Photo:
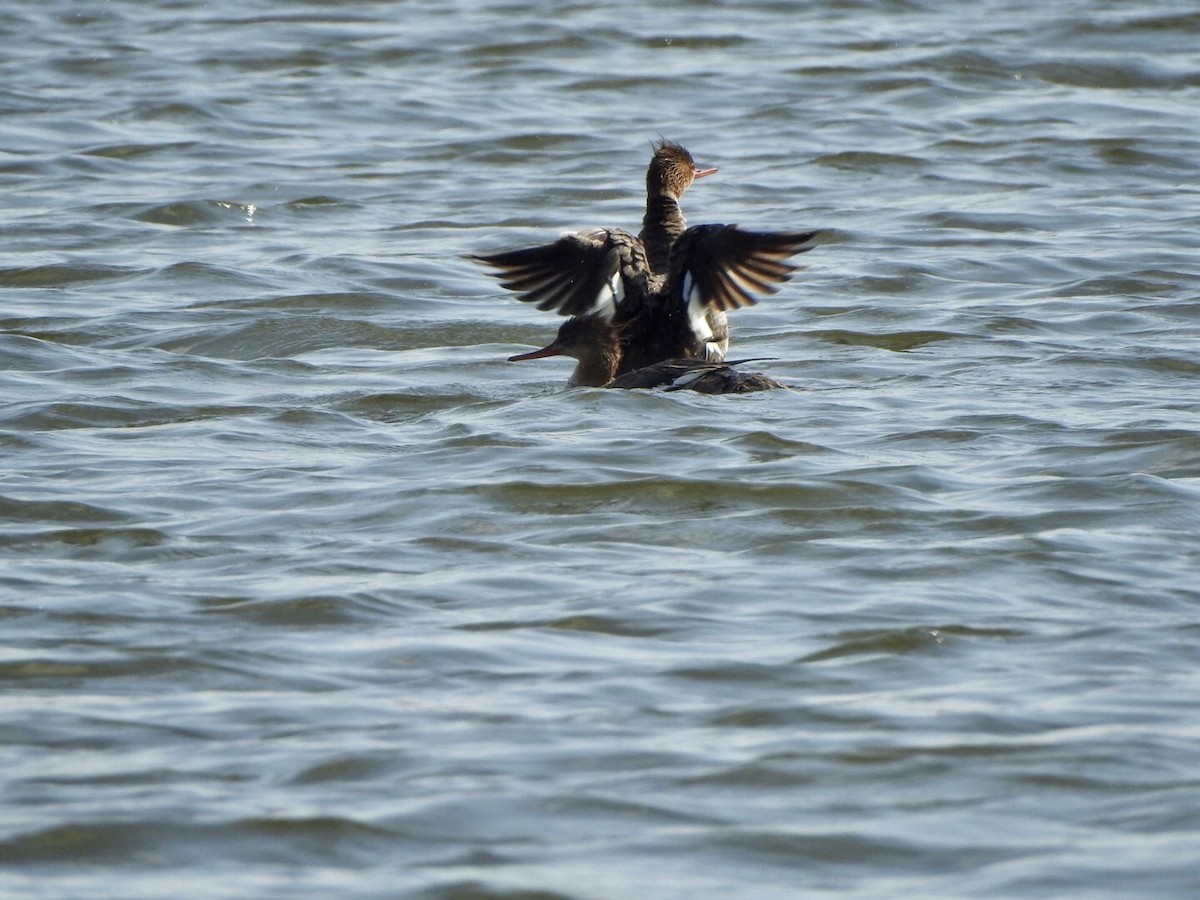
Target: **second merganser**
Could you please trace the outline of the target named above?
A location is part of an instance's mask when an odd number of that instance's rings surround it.
[[[577,364],[567,386],[616,388],[620,389],[663,388],[668,391],[686,389],[709,394],[743,393],[787,387],[762,373],[744,373],[733,366],[754,360],[716,362],[692,358],[669,359],[633,369],[622,368],[620,328],[598,312],[568,319],[560,328],[553,342],[541,349],[510,357],[508,361],[522,361],[562,355],[576,358]]]

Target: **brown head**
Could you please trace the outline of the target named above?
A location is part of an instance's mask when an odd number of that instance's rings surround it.
[[[695,179],[705,177],[717,172],[717,168],[698,169],[689,153],[682,145],[663,139],[655,147],[655,151],[647,171],[647,191],[650,196],[665,195],[678,200]]]
[[[606,385],[614,378],[620,362],[621,353],[618,328],[609,320],[599,314],[571,317],[561,325],[554,340],[544,348],[510,357],[508,361],[522,361],[562,355],[576,359],[578,364],[569,382],[569,386],[583,386],[600,387]]]

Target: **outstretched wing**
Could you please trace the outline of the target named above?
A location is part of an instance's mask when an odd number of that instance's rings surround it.
[[[790,257],[813,248],[818,232],[777,233],[744,231],[735,225],[703,225],[688,228],[672,248],[670,278],[672,293],[688,305],[689,318],[694,321],[711,310],[726,311],[757,303],[756,294],[774,293],[780,284],[788,280],[797,267],[788,261]]]
[[[504,288],[518,292],[520,301],[534,303],[542,310],[553,310],[561,315],[574,316],[598,313],[608,319],[613,317],[616,307],[625,297],[625,278],[636,274],[639,269],[648,270],[641,241],[626,232],[615,229],[597,229],[592,231],[565,234],[553,243],[536,247],[493,254],[476,255],[468,257],[494,269]]]

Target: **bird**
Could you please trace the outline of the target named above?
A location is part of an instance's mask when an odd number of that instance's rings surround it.
[[[735,369],[737,365],[759,360],[751,359],[717,362],[692,358],[667,359],[618,374],[621,369],[620,327],[601,315],[593,313],[570,318],[560,326],[553,342],[541,349],[509,357],[512,362],[562,355],[576,359],[577,365],[568,386],[626,389],[661,388],[668,391],[689,390],[709,394],[746,393],[787,387],[762,373],[748,373]]]
[[[710,176],[716,169],[699,169],[687,149],[665,139],[656,144],[647,172],[647,207],[638,237],[618,228],[600,228],[565,234],[551,244],[468,257],[494,270],[503,287],[517,292],[521,300],[569,317],[598,317],[616,326],[619,351],[616,374],[620,375],[667,360],[686,358],[718,363],[726,358],[729,338],[726,311],[756,303],[755,294],[773,294],[797,269],[788,259],[813,247],[820,232],[757,232],[726,224],[687,226],[678,200],[696,179]]]

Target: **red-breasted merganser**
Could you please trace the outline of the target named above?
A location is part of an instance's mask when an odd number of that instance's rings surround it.
[[[704,225],[687,228],[677,200],[693,181],[716,170],[697,168],[687,150],[665,140],[657,146],[647,173],[647,208],[639,238],[619,229],[601,229],[567,234],[551,244],[526,249],[470,257],[495,269],[504,287],[521,293],[519,299],[570,317],[596,315],[618,327],[619,352],[617,375],[670,359],[691,358],[720,363],[725,358],[729,341],[725,311],[757,303],[753,293],[773,293],[797,268],[785,260],[812,248],[817,232],[749,232],[732,225]]]
[[[629,389],[661,387],[668,391],[686,389],[709,394],[744,393],[786,387],[781,383],[760,373],[744,373],[733,367],[752,360],[717,362],[691,358],[665,360],[631,370],[621,370],[621,328],[598,312],[569,318],[560,328],[554,341],[542,349],[510,357],[508,361],[520,361],[563,355],[576,358],[577,365],[569,385]]]

